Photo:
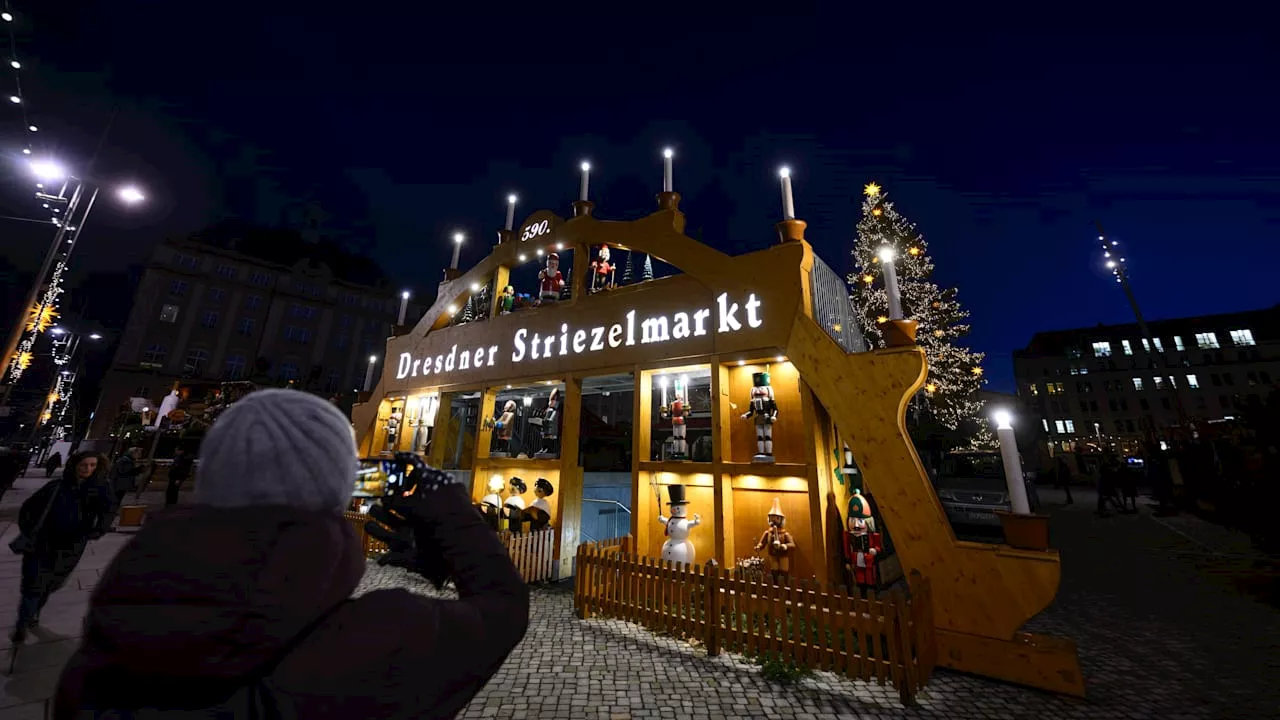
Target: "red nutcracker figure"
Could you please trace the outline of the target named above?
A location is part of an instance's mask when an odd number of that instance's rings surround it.
[[[557,253],[550,253],[547,257],[545,269],[539,272],[540,291],[539,298],[539,303],[550,303],[559,301],[564,282],[559,267],[559,258]]]
[[[877,562],[878,556],[883,548],[881,534],[876,531],[870,505],[866,497],[862,495],[858,486],[854,485],[848,507],[847,529],[843,534],[843,552],[846,571],[851,584],[861,588],[877,588],[879,580]]]
[[[590,292],[594,293],[603,290],[613,289],[615,268],[610,262],[610,251],[607,245],[601,245],[598,251],[598,258],[591,263],[591,275]]]
[[[687,403],[686,392],[687,381],[683,378],[676,379],[674,383],[673,399],[668,407],[666,400],[666,378],[662,379],[662,404],[659,409],[661,418],[665,420],[670,420],[672,424],[672,432],[673,446],[670,460],[688,460],[688,447],[686,439],[686,429],[685,419],[690,413],[690,409]]]

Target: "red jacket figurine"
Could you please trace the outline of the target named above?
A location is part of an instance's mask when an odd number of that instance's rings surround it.
[[[846,568],[854,584],[859,587],[876,587],[879,581],[878,570],[876,565],[877,557],[883,548],[881,534],[875,531],[874,520],[871,516],[870,506],[866,499],[855,489],[849,503],[847,528],[843,535],[843,555]]]

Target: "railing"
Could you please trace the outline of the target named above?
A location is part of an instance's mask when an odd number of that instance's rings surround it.
[[[865,352],[868,348],[858,320],[854,315],[849,298],[850,294],[846,282],[822,260],[815,256],[810,278],[813,320],[847,352]]]
[[[555,579],[556,561],[555,551],[556,529],[549,527],[540,530],[515,535],[509,531],[500,532],[499,537],[524,580],[528,583],[547,582]]]
[[[580,619],[601,615],[632,621],[659,632],[701,640],[710,656],[725,650],[802,667],[838,673],[852,679],[892,684],[899,692],[903,704],[909,704],[931,676],[935,663],[936,648],[929,581],[914,575],[909,599],[896,590],[880,598],[851,596],[842,589],[794,579],[781,584],[746,579],[718,569],[712,562],[703,567],[671,563],[626,553],[630,543],[623,542],[621,552],[586,543],[578,548],[574,595],[575,611]]]
[[[630,517],[631,513],[631,509],[616,500],[610,500],[583,498],[582,503],[594,503],[615,506]],[[615,509],[612,527],[613,532],[611,537],[619,537],[618,519],[619,515]],[[630,521],[628,518],[626,529],[629,533],[630,527]]]

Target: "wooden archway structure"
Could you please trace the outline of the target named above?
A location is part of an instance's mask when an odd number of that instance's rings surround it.
[[[685,235],[677,194],[663,193],[656,213],[633,221],[601,221],[592,216],[590,203],[575,203],[575,216],[563,221],[548,212],[535,213],[514,233],[500,233],[501,242],[479,264],[442,286],[435,302],[413,330],[389,340],[383,376],[371,396],[378,399],[400,389],[392,358],[411,348],[449,347],[468,326],[449,327],[452,308],[467,300],[473,286],[491,283],[499,290],[507,283],[508,270],[531,258],[536,244],[515,239],[532,224],[547,220],[551,239],[574,251],[572,274],[573,302],[535,310],[552,326],[598,299],[582,297],[590,248],[604,244],[650,254],[682,270],[686,276],[716,293],[758,293],[770,297],[773,322],[765,335],[742,340],[715,338],[715,352],[768,345],[783,350],[854,454],[893,538],[905,572],[922,573],[932,583],[940,665],[1072,695],[1085,693],[1073,641],[1020,632],[1025,623],[1052,603],[1060,581],[1060,555],[1055,551],[1025,551],[1002,545],[967,542],[957,539],[906,431],[905,416],[908,401],[926,380],[924,352],[913,344],[862,353],[848,353],[814,319],[810,282],[816,256],[803,238],[804,222],[791,220],[777,226],[783,242],[768,250],[730,257]],[[358,434],[369,436],[377,416],[378,402],[359,403],[352,412]],[[565,416],[565,443],[569,443],[569,424],[578,418]],[[835,500],[834,494],[823,501],[824,515]],[[560,360],[551,360],[551,371],[563,368]]]

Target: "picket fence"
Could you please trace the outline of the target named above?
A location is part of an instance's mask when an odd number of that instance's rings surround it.
[[[514,534],[509,531],[498,532],[499,539],[507,549],[513,562],[526,582],[531,583],[552,581],[555,577],[556,566],[555,545],[555,532],[553,528],[545,528],[541,530],[519,534]],[[384,543],[370,536],[365,529],[365,523],[371,519],[368,515],[354,512],[347,512],[343,515],[353,527],[359,538],[366,557],[376,557],[389,550]]]
[[[910,598],[897,589],[878,597],[851,595],[842,588],[794,579],[784,584],[741,578],[710,563],[704,566],[681,565],[629,553],[629,542],[612,547],[594,543],[578,546],[573,606],[578,617],[608,616],[640,624],[652,630],[701,641],[710,656],[725,650],[764,660],[771,660],[896,687],[905,706],[929,680],[936,662],[936,644],[929,582],[917,574],[910,579]]]

